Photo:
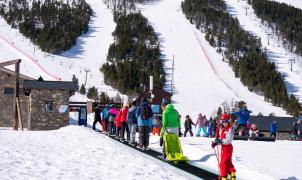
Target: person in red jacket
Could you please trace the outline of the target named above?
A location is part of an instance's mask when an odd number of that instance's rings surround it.
[[[220,164],[219,164],[221,180],[227,180],[228,174],[232,175],[231,176],[231,180],[235,180],[236,179],[235,172],[236,171],[232,162],[232,159],[233,147],[231,143],[233,139],[234,135],[234,132],[230,122],[230,118],[231,119],[229,114],[223,114],[220,119],[221,127],[219,132],[216,137],[215,141],[211,144],[213,149],[216,145],[221,145],[221,157]]]
[[[119,133],[120,131],[120,141],[124,141],[124,136],[126,130],[127,136],[127,140],[129,141],[130,136],[128,127],[126,122],[128,111],[128,103],[126,102],[124,102],[123,106],[120,110],[116,118],[117,125],[116,125],[118,128]]]

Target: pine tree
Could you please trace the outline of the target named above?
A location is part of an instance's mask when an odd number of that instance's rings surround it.
[[[78,86],[78,83],[79,85],[78,79],[73,73],[72,80],[72,82],[76,82]]]
[[[85,95],[86,93],[86,89],[84,85],[83,83],[80,88],[80,92],[79,90],[80,94]]]
[[[98,97],[98,89],[93,86],[94,87],[91,87],[88,89],[87,96],[89,99],[94,99],[95,101]]]
[[[223,108],[219,107],[217,113],[217,117],[220,117],[222,114],[222,109]]]
[[[108,98],[109,98],[105,92],[101,92],[100,95],[100,103],[104,103],[104,104],[108,103]]]
[[[117,94],[114,98],[114,102],[117,103],[121,103],[122,101],[121,97],[120,96],[118,92]]]

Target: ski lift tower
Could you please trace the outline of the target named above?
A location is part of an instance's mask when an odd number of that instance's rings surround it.
[[[295,63],[295,59],[294,58],[290,58],[289,60],[290,64],[290,69],[292,72],[292,64]]]
[[[247,11],[249,8],[250,7],[246,6],[243,8],[246,10],[246,14],[247,16]]]
[[[273,34],[269,32],[266,32],[266,34],[268,37],[268,47],[270,45],[269,42],[270,36]]]
[[[86,72],[85,81],[85,85],[86,87],[87,79],[87,75],[90,71],[90,69],[88,68],[84,68],[85,74]]]

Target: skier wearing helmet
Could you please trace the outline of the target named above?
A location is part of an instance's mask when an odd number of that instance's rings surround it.
[[[216,137],[215,141],[213,142],[212,143],[212,148],[213,148],[217,145],[221,145],[221,159],[219,165],[220,171],[220,175],[222,180],[227,180],[228,174],[232,175],[231,176],[231,180],[235,180],[236,179],[235,172],[236,171],[232,162],[232,159],[233,147],[231,143],[233,139],[234,135],[233,129],[230,123],[230,119],[231,119],[229,114],[223,114],[220,119],[220,122],[222,125],[220,130]]]

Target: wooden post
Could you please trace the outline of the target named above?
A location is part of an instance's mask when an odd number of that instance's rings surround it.
[[[14,129],[17,131],[20,124],[21,130],[23,130],[23,124],[21,116],[20,106],[19,101],[19,84],[20,68],[20,64],[21,60],[19,58],[15,63],[15,95],[14,102],[15,100],[14,107]]]
[[[23,124],[22,120],[21,115],[20,105],[19,98],[16,98],[17,112],[18,119],[18,123],[20,126],[21,130],[23,130]]]
[[[31,109],[32,106],[31,105],[32,101],[31,103],[32,99],[32,95],[30,93],[29,97],[28,106],[28,130],[31,130],[31,117],[32,107]]]
[[[3,67],[15,64],[15,89],[14,106],[14,112],[13,110],[14,116],[14,129],[17,130],[18,130],[19,124],[21,128],[23,131],[23,124],[21,116],[20,104],[19,99],[19,85],[20,67],[21,59],[15,59],[17,60],[13,60],[5,62],[0,63],[0,67]]]

